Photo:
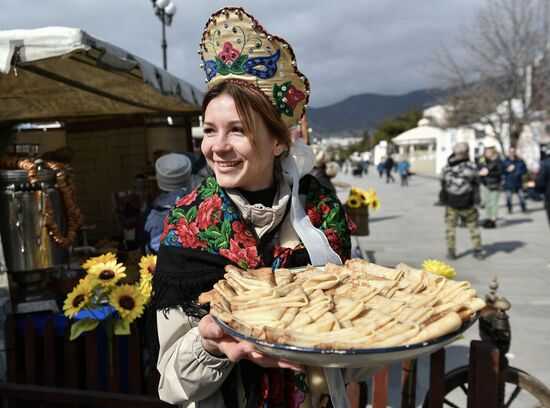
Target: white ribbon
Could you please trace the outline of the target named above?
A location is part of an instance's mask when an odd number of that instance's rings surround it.
[[[336,264],[341,264],[341,259],[332,248],[323,232],[313,226],[300,201],[299,194],[299,180],[313,169],[315,157],[312,149],[301,139],[297,139],[293,144],[289,152],[288,156],[281,161],[281,165],[284,177],[292,186],[291,208],[290,213],[291,221],[292,225],[308,252],[311,261],[314,266],[318,266],[325,265],[329,262]]]

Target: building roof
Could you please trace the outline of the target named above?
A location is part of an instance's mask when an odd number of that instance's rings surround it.
[[[440,138],[444,135],[444,131],[439,128],[427,125],[423,125],[406,131],[397,136],[392,139],[392,142],[397,145],[408,145],[419,144],[434,143]]]
[[[59,120],[67,121],[126,115],[160,116],[167,115],[196,115],[200,112],[203,93],[197,88],[141,58],[113,45],[95,38],[78,28],[60,27],[48,27],[36,29],[0,31],[0,123],[10,122]]]

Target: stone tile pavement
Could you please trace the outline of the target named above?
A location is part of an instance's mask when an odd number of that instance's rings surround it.
[[[375,187],[381,203],[380,211],[371,213],[369,236],[353,237],[353,244],[359,243],[367,259],[380,264],[393,266],[402,261],[418,268],[425,259],[434,258],[450,263],[457,270],[457,279],[470,281],[482,299],[488,291],[488,284],[494,275],[498,278],[499,285],[498,294],[507,298],[513,306],[509,313],[512,329],[512,343],[509,357],[511,365],[525,370],[550,387],[550,234],[550,230],[542,202],[528,201],[528,213],[519,213],[519,204],[515,213],[507,215],[502,193],[499,218],[496,229],[482,229],[482,241],[488,256],[483,262],[472,257],[470,240],[467,228],[457,228],[457,260],[446,261],[444,207],[434,206],[439,192],[439,183],[437,179],[417,176],[412,176],[408,187],[400,187],[399,177],[395,175],[396,183],[386,184],[371,165],[369,174],[360,178],[340,173],[334,180],[352,184],[364,189]],[[471,340],[479,338],[476,324],[466,334],[464,338],[447,347],[447,371],[468,362],[468,347]],[[400,367],[392,367],[390,377],[390,406],[399,406],[400,396]],[[427,389],[428,371],[428,359],[420,359],[417,402],[422,400]],[[338,193],[343,202],[347,197],[349,189],[338,187]]]

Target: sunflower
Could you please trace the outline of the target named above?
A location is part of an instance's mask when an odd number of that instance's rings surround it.
[[[109,297],[110,304],[117,310],[121,318],[126,320],[130,323],[140,316],[141,316],[144,310],[145,298],[140,292],[139,287],[135,285],[124,284],[114,288],[110,294]]]
[[[142,279],[151,279],[153,275],[155,272],[157,257],[156,255],[145,255],[147,256],[142,256],[140,261],[139,263],[140,271],[140,275]]]
[[[93,266],[100,263],[105,263],[114,260],[116,260],[116,254],[109,252],[110,253],[100,255],[96,257],[89,258],[83,265],[82,263],[82,268],[87,270],[91,268]]]
[[[373,197],[375,198],[369,203],[370,207],[373,211],[377,211],[380,207],[380,202],[377,197]]]
[[[151,279],[142,279],[139,283],[139,288],[140,292],[145,299],[145,303],[146,305],[149,301],[151,297],[152,291],[152,286]]]
[[[456,276],[456,272],[454,268],[438,260],[430,259],[426,259],[423,263],[421,267],[424,271],[443,276],[448,279],[452,279]]]
[[[369,205],[371,201],[371,197],[367,191],[361,190],[359,195],[362,205],[366,205],[365,206]]]
[[[376,192],[372,189],[371,189],[367,192],[368,198],[368,200],[371,202],[377,199],[377,197]]]
[[[98,263],[93,266],[88,270],[88,274],[90,275],[92,280],[100,285],[105,287],[113,285],[126,276],[124,272],[126,268],[121,264],[117,264],[116,259],[102,263]]]
[[[359,208],[361,205],[361,201],[359,197],[355,195],[350,195],[347,200],[346,204],[351,208]]]
[[[82,310],[88,303],[90,299],[91,293],[91,289],[88,282],[84,279],[81,279],[78,285],[68,294],[63,306],[64,313],[67,317],[71,318]]]

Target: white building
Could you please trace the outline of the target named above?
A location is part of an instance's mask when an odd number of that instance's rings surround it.
[[[481,155],[486,145],[495,145],[501,156],[505,155],[510,145],[507,129],[503,128],[503,143],[502,147],[494,134],[493,130],[488,124],[476,123],[467,126],[452,128],[442,128],[447,122],[446,118],[447,112],[444,106],[438,105],[423,110],[423,118],[418,122],[418,126],[395,137],[392,141],[398,148],[399,156],[406,156],[411,164],[411,171],[426,175],[437,175],[445,165],[449,156],[452,152],[452,146],[459,142],[467,142],[470,147],[470,155],[472,160]],[[518,155],[524,159],[529,169],[536,166],[540,159],[540,144],[550,142],[550,122],[534,121],[524,128],[517,147]],[[503,107],[499,106],[497,110]]]

